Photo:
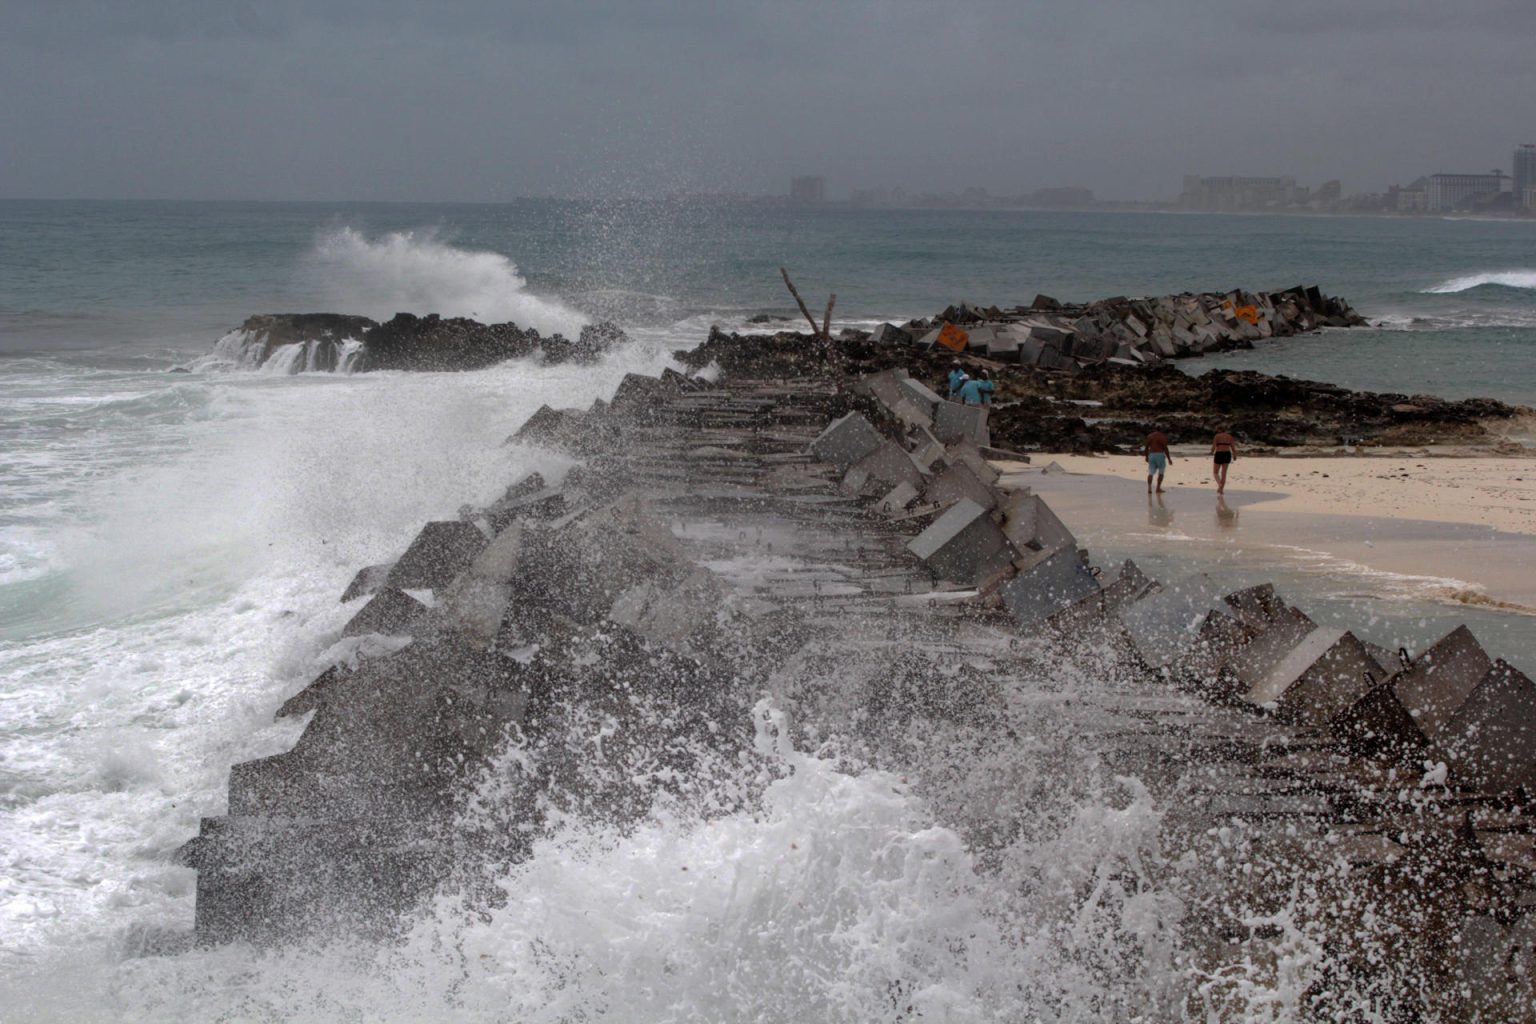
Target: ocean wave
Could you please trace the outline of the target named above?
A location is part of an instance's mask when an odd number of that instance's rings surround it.
[[[1485,286],[1498,286],[1514,289],[1536,289],[1536,270],[1514,270],[1499,272],[1487,272],[1456,277],[1424,290],[1423,294],[1454,294]]]
[[[531,294],[515,262],[499,252],[456,248],[429,231],[399,231],[372,238],[351,227],[342,227],[320,237],[305,262],[332,309],[385,321],[398,312],[470,317],[485,323],[512,322],[547,333],[561,333],[573,338],[588,321],[582,313],[558,300]]]

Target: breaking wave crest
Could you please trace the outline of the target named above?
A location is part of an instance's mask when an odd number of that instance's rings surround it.
[[[1424,290],[1425,294],[1454,294],[1485,286],[1498,286],[1515,289],[1536,289],[1536,270],[1516,270],[1501,272],[1488,272],[1456,277]]]
[[[558,300],[532,294],[514,261],[497,252],[455,248],[426,231],[399,231],[372,238],[351,227],[342,227],[320,237],[307,261],[332,309],[385,321],[398,312],[470,317],[485,323],[513,322],[546,334],[558,332],[574,338],[588,318]]]

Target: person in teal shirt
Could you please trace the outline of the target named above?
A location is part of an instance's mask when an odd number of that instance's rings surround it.
[[[980,378],[971,379],[965,382],[960,389],[959,394],[960,400],[967,405],[991,405],[994,384],[989,380],[988,376],[984,370]]]
[[[962,387],[970,378],[968,373],[962,367],[957,359],[948,375],[948,398],[956,401]]]

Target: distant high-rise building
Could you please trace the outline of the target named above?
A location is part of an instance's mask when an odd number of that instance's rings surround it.
[[[1513,157],[1512,178],[1513,190],[1517,203],[1529,208],[1530,204],[1526,197],[1526,191],[1536,187],[1536,144],[1523,144],[1516,149]]]
[[[1450,174],[1440,173],[1430,175],[1427,192],[1427,208],[1429,212],[1444,212],[1467,206],[1474,196],[1500,192],[1506,179],[1500,171],[1496,170],[1485,174]]]
[[[792,178],[790,190],[790,199],[792,203],[807,205],[824,203],[826,198],[826,185],[825,178],[821,176],[802,176]]]

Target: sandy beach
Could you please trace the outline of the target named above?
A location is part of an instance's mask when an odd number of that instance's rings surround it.
[[[1387,601],[1401,613],[1404,601],[1428,610],[1427,634],[1442,628],[1434,609],[1451,618],[1479,617],[1481,631],[1504,634],[1509,653],[1526,648],[1536,632],[1536,527],[1536,458],[1426,455],[1421,451],[1360,455],[1240,456],[1230,473],[1226,494],[1217,496],[1205,451],[1175,449],[1163,496],[1145,494],[1145,464],[1139,457],[1034,453],[1031,463],[999,462],[997,467],[1046,499],[1102,561],[1126,557],[1250,580],[1275,577],[1285,588],[1317,599]]]
[[[1385,517],[1484,526],[1503,532],[1536,535],[1536,458],[1427,455],[1421,450],[1374,454],[1241,456],[1229,471],[1228,491],[1262,491],[1274,511],[1381,518]],[[1132,456],[1044,454],[1033,458],[1039,467],[1055,461],[1070,473],[1101,475],[1145,482],[1145,462]],[[1204,452],[1176,448],[1164,489],[1194,489],[1215,492],[1210,459]]]

